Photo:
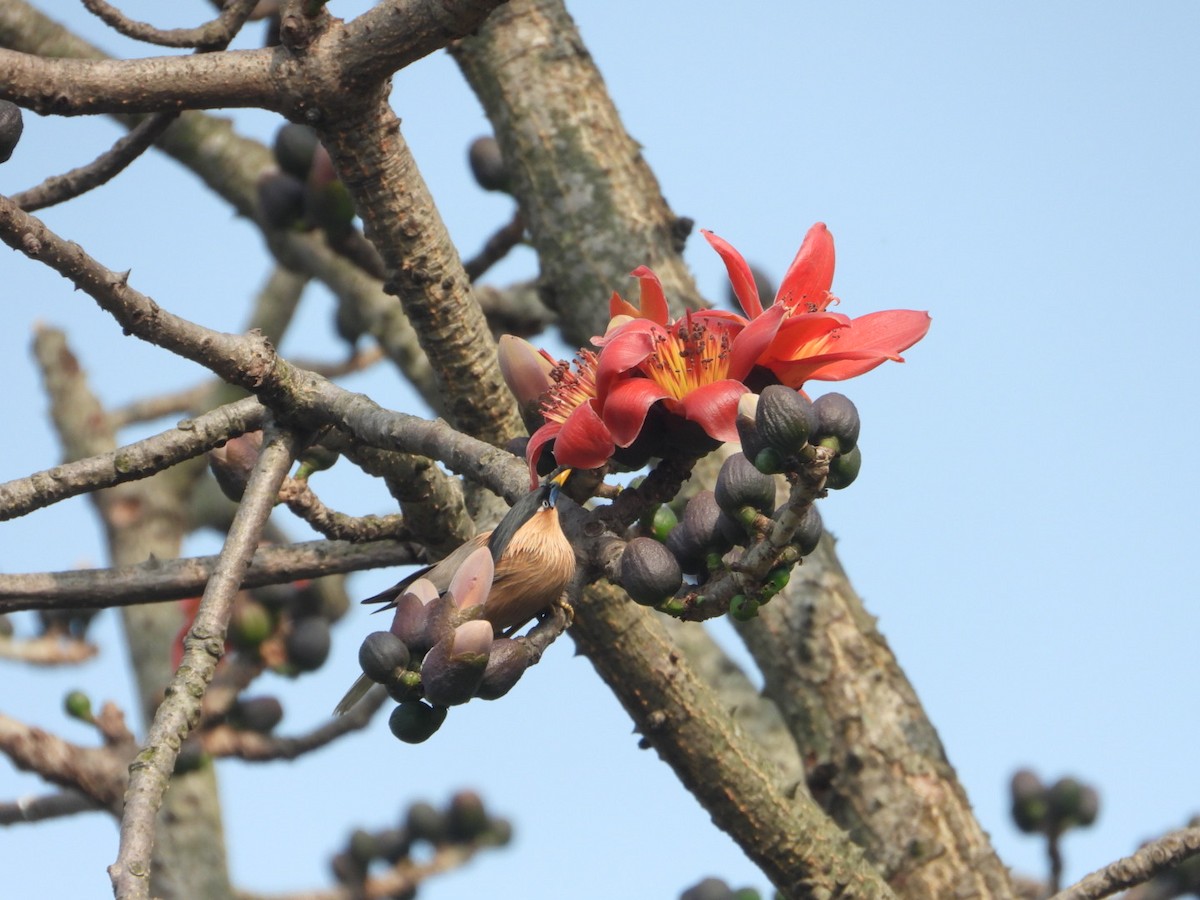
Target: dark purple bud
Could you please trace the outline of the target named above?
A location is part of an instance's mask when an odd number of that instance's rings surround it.
[[[435,845],[445,842],[446,824],[445,815],[429,803],[423,802],[415,802],[408,809],[405,820],[405,827],[409,834],[412,841],[422,841]]]
[[[736,453],[726,459],[718,475],[715,488],[715,499],[721,509],[735,516],[742,507],[749,506],[763,513],[768,513],[775,508],[776,479],[758,470],[742,453]]]
[[[469,147],[468,162],[474,178],[481,187],[489,191],[510,192],[510,176],[498,144],[492,136],[484,136],[475,139]]]
[[[421,675],[427,701],[438,706],[451,706],[468,702],[480,687],[487,664],[493,637],[492,625],[485,620],[475,620],[458,625],[450,636],[439,642],[429,650],[421,664]]]
[[[6,162],[10,158],[23,132],[23,116],[21,108],[10,101],[0,99],[0,163]]]
[[[817,426],[813,435],[813,442],[829,446],[841,453],[847,453],[856,446],[860,432],[860,420],[858,412],[852,401],[844,395],[836,392],[831,392],[816,399],[812,404],[817,417]]]
[[[801,393],[784,385],[770,385],[762,390],[756,413],[757,432],[764,442],[786,458],[796,453],[808,443],[809,436],[817,429],[818,417],[811,401]]]
[[[815,550],[823,533],[823,523],[821,515],[815,503],[810,503],[804,511],[800,523],[793,536],[792,542],[798,549],[802,556],[807,556]]]
[[[524,642],[508,638],[498,638],[493,640],[492,646],[480,685],[476,692],[476,696],[485,700],[495,700],[507,694],[521,677],[529,666],[531,661],[530,653]]]
[[[303,182],[307,179],[319,141],[316,131],[305,124],[287,123],[278,130],[273,146],[273,150],[276,161],[284,172]]]
[[[228,722],[234,728],[268,734],[282,720],[284,711],[280,702],[276,697],[263,697],[241,698],[231,707],[228,716]]]
[[[1011,814],[1014,822],[1021,831],[1027,833],[1044,832],[1048,823],[1048,796],[1045,786],[1035,773],[1028,769],[1021,769],[1014,774],[1011,781]]]
[[[270,227],[278,229],[288,229],[300,223],[304,216],[304,183],[284,172],[268,172],[262,174],[257,181],[257,199],[259,212],[263,222]]]
[[[473,841],[489,828],[490,820],[480,796],[475,791],[463,790],[454,794],[449,803],[446,816],[446,835],[451,842],[466,843]]]
[[[376,683],[385,684],[408,666],[410,659],[409,648],[401,639],[389,631],[381,631],[368,634],[360,647],[358,655],[359,664],[365,674]]]
[[[285,647],[289,661],[300,671],[313,671],[320,667],[328,657],[332,643],[329,623],[323,617],[309,616],[294,621],[290,632],[285,639]]]
[[[260,454],[263,436],[261,431],[255,431],[231,439],[222,446],[210,451],[208,455],[210,467],[221,489],[231,500],[240,501],[250,474]]]
[[[630,541],[622,554],[620,570],[621,584],[635,602],[645,605],[654,606],[675,593],[682,585],[682,573],[680,564],[673,553],[665,546],[653,538],[637,537]]]
[[[408,586],[403,594],[394,601],[396,605],[390,630],[408,646],[414,655],[422,655],[432,644],[425,643],[425,635],[429,614],[429,605],[438,598],[438,590],[428,579],[420,578]]]
[[[721,510],[716,501],[714,492],[710,490],[699,491],[689,500],[685,509],[681,524],[689,533],[689,537],[692,542],[710,552],[724,553],[731,545],[720,530],[718,522]]]

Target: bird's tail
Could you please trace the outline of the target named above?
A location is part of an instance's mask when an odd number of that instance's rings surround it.
[[[338,703],[333,712],[334,716],[341,716],[347,713],[364,698],[374,684],[364,673],[354,683]]]

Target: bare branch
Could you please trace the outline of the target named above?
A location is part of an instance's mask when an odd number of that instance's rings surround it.
[[[1200,825],[1173,832],[1147,844],[1133,854],[1116,861],[1088,875],[1075,884],[1054,895],[1050,900],[1097,900],[1148,881],[1157,875],[1200,853]]]
[[[215,570],[206,587],[201,604],[184,644],[183,659],[157,710],[143,748],[130,768],[130,783],[126,792],[118,857],[109,870],[117,900],[139,900],[150,896],[150,865],[154,839],[154,821],[175,764],[181,742],[199,718],[203,693],[224,650],[224,640],[232,605],[254,553],[281,484],[294,457],[295,440],[291,433],[269,430]]]
[[[82,640],[56,635],[44,635],[32,639],[21,640],[0,636],[0,658],[29,663],[34,665],[51,666],[81,663],[95,656],[98,651],[94,645]]]
[[[505,257],[515,247],[519,245],[525,235],[524,223],[518,210],[511,220],[489,237],[481,251],[475,256],[464,262],[464,269],[470,281],[475,282],[490,268]]]
[[[0,712],[0,749],[19,769],[35,773],[51,783],[79,791],[100,805],[114,812],[120,809],[126,781],[127,756],[110,748],[91,748],[72,744],[39,728],[26,725]]]
[[[104,569],[72,570],[54,573],[0,575],[0,614],[30,609],[79,608],[108,608],[196,597],[214,573],[219,556],[167,560],[152,559],[144,563]],[[392,541],[361,545],[329,541],[318,541],[283,546],[259,546],[241,585],[248,588],[382,567],[422,562],[423,554],[414,544]]]
[[[282,487],[279,498],[295,514],[311,525],[313,529],[330,539],[350,540],[356,543],[389,539],[402,540],[412,538],[412,533],[405,516],[399,515],[355,517],[329,509],[313,491],[306,480],[288,479]]]
[[[71,462],[19,479],[0,484],[0,521],[15,518],[76,495],[142,478],[199,455],[223,443],[229,438],[261,427],[267,411],[255,398],[248,398],[182,422],[173,429],[105,454]]]
[[[387,694],[381,690],[371,693],[351,711],[345,715],[329,721],[306,734],[294,737],[282,737],[222,726],[201,732],[201,740],[205,751],[216,757],[235,757],[249,761],[293,760],[307,752],[318,749],[349,733],[365,728],[387,699]]]

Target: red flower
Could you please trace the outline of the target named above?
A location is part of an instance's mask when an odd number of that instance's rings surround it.
[[[707,435],[719,441],[738,440],[735,423],[737,402],[748,390],[744,381],[773,340],[786,311],[782,308],[764,313],[757,307],[751,320],[730,312],[712,310],[690,312],[676,322],[669,322],[667,305],[659,278],[645,266],[630,273],[641,281],[641,306],[637,309],[614,293],[609,305],[613,318],[606,336],[595,340],[601,347],[596,377],[602,419],[616,444],[626,448],[637,438],[653,404],[661,402],[668,413],[699,425]]]
[[[822,222],[810,229],[780,286],[771,309],[782,307],[787,311],[772,342],[757,362],[772,371],[781,382],[799,390],[807,380],[843,380],[869,371],[886,360],[903,361],[899,353],[917,342],[928,332],[930,317],[925,311],[891,310],[873,313],[854,319],[827,311],[827,307],[838,300],[830,293],[835,261],[833,238]],[[762,314],[762,306],[751,270],[741,255],[730,244],[709,231],[701,232],[725,262],[733,289],[747,315],[754,317]]]
[[[558,464],[579,468],[595,468],[605,464],[615,450],[613,438],[600,417],[600,402],[596,386],[596,353],[581,349],[576,357],[573,371],[569,363],[556,360],[544,351],[536,350],[524,340],[505,335],[499,341],[499,358],[503,375],[521,405],[535,403],[544,423],[533,432],[526,450],[531,476],[531,486],[536,486],[538,462],[546,445],[553,440],[555,460]]]

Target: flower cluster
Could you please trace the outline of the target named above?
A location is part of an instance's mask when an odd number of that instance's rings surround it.
[[[740,397],[775,383],[799,390],[810,380],[839,381],[865,373],[887,360],[902,361],[900,353],[923,338],[931,320],[925,311],[889,310],[852,318],[828,309],[839,301],[831,293],[834,265],[834,240],[823,223],[810,228],[772,303],[765,308],[749,265],[733,246],[709,231],[701,232],[723,260],[743,313],[715,310],[695,311],[672,321],[661,282],[649,268],[639,267],[631,275],[639,280],[640,298],[637,307],[614,293],[610,301],[610,322],[605,334],[593,340],[599,351],[581,350],[572,365],[555,359],[510,336],[501,340],[500,357],[505,377],[524,408],[541,415],[526,452],[534,479],[541,456],[551,443],[557,464],[591,469],[613,459],[636,466],[650,456],[700,455],[720,442],[739,440],[736,425]]]
[[[483,545],[466,556],[443,593],[426,577],[413,581],[394,601],[395,612],[389,630],[369,634],[360,648],[359,661],[367,681],[383,684],[399,705],[393,710],[389,724],[397,737],[412,744],[427,739],[441,726],[449,706],[463,704],[474,698],[497,699],[512,688],[532,661],[526,646],[518,639],[496,636],[489,616],[495,566],[489,548]],[[342,703],[357,702],[355,688]]]

